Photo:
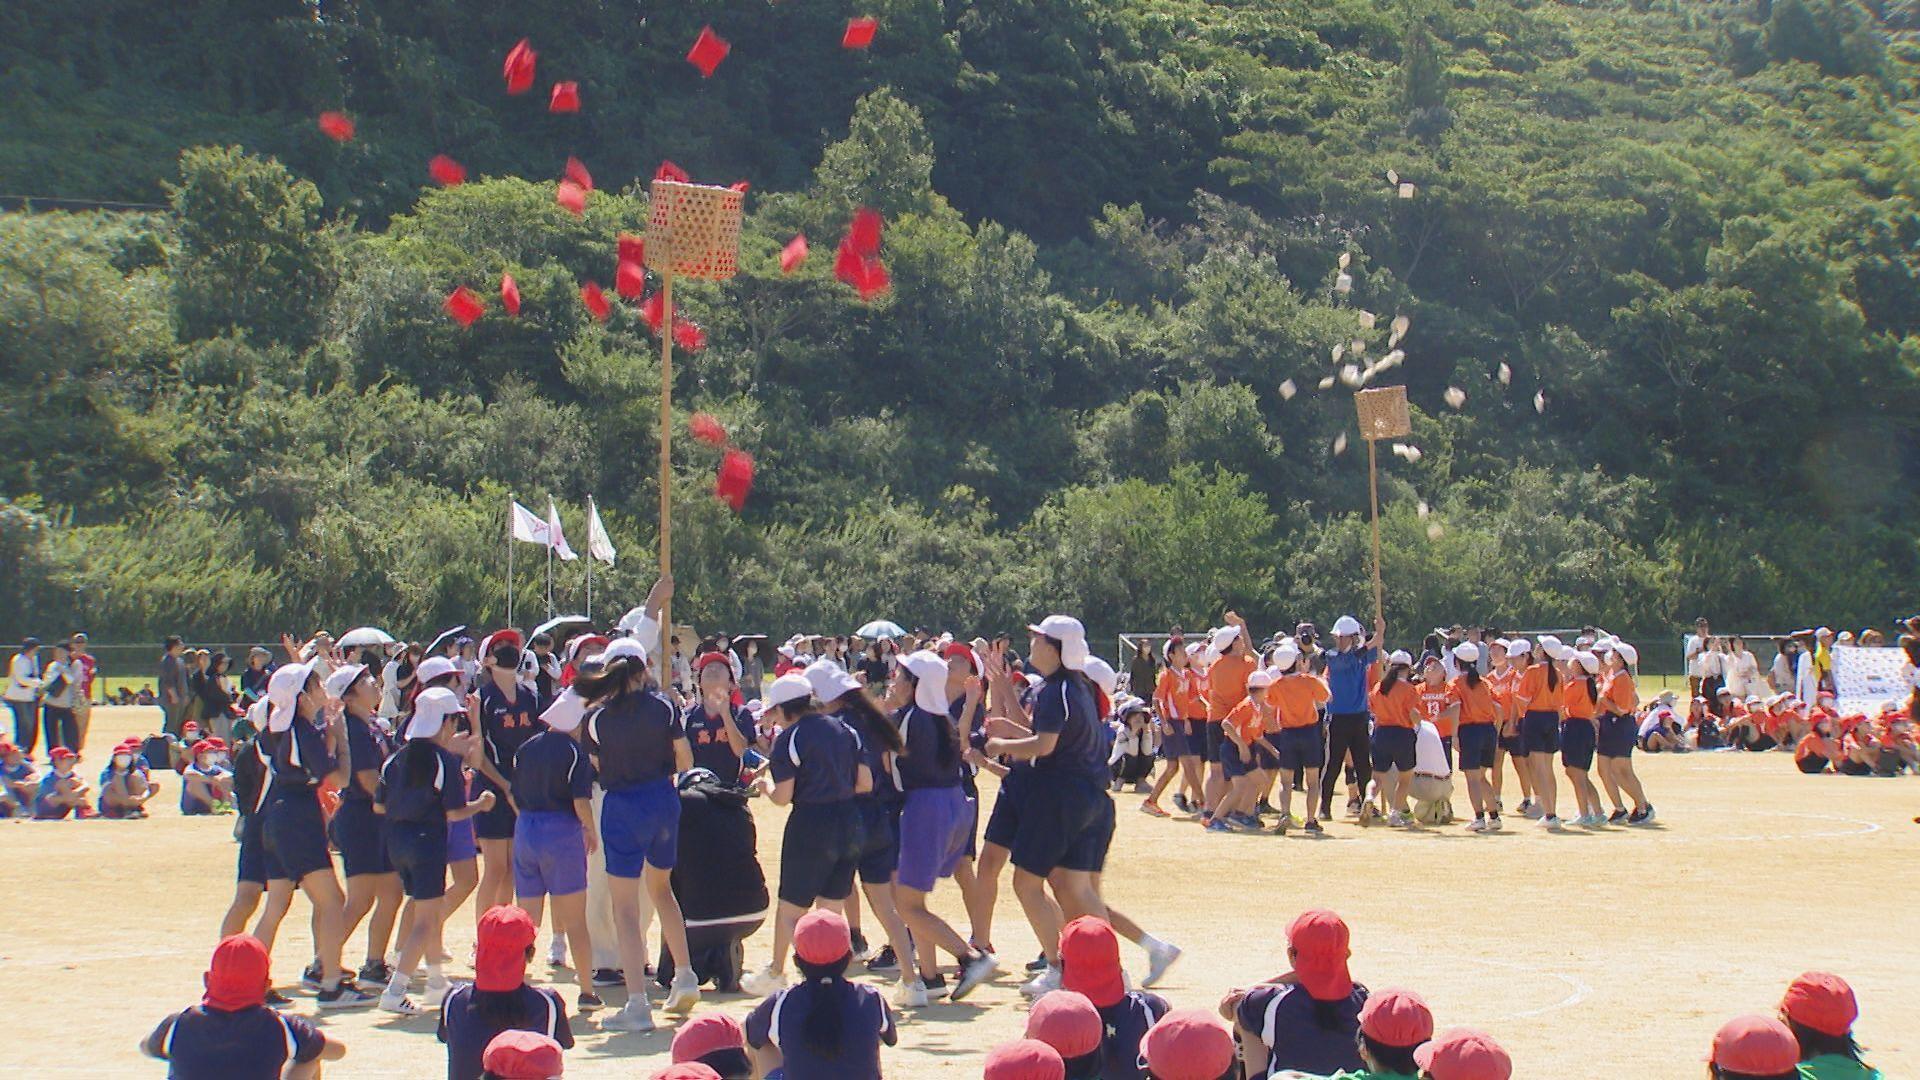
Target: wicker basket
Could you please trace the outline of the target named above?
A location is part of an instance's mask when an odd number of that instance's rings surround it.
[[[731,279],[736,272],[745,193],[728,188],[655,179],[651,187],[651,214],[645,250],[646,263],[657,272],[684,277],[717,280]]]
[[[1363,438],[1374,440],[1404,437],[1412,432],[1405,386],[1396,385],[1362,390],[1355,395],[1359,424]]]

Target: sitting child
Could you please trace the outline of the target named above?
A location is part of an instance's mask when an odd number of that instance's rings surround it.
[[[24,753],[10,742],[0,740],[0,799],[9,807],[8,814],[30,813],[39,788],[35,771]]]
[[[1854,714],[1840,720],[1842,757],[1837,763],[1838,772],[1851,776],[1872,776],[1881,768],[1882,751],[1879,741],[1873,732],[1873,726],[1864,715]]]
[[[1661,695],[1644,713],[1637,729],[1637,740],[1640,749],[1645,752],[1676,752],[1688,749],[1681,726],[1673,710],[1674,695],[1670,691]]]
[[[183,815],[192,816],[232,812],[232,772],[224,766],[225,745],[219,739],[205,739],[192,746],[192,759],[183,773],[180,807]]]
[[[108,819],[146,818],[145,804],[158,790],[150,780],[145,761],[140,756],[139,740],[133,739],[122,743],[114,749],[110,762],[100,775],[99,812]]]
[[[1719,720],[1708,710],[1706,699],[1702,697],[1694,697],[1686,723],[1687,730],[1693,733],[1693,745],[1698,749],[1705,750],[1722,748],[1725,744],[1721,734]]]
[[[56,747],[51,754],[52,769],[39,781],[33,805],[35,820],[60,820],[72,812],[76,818],[84,819],[96,816],[89,803],[90,789],[74,772],[79,756],[66,747]]]
[[[1798,741],[1795,748],[1795,765],[1801,773],[1811,775],[1823,773],[1831,766],[1837,767],[1843,759],[1843,752],[1840,742],[1832,737],[1832,725],[1824,718],[1820,718],[1811,732]]]
[[[1890,775],[1897,774],[1900,770],[1920,771],[1920,745],[1916,745],[1912,722],[1905,710],[1890,710],[1883,712],[1880,721],[1880,739],[1883,752],[1882,769]]]
[[[134,698],[134,704],[142,706],[155,706],[158,702],[151,686],[143,686]]]
[[[1158,752],[1158,739],[1147,704],[1138,698],[1123,698],[1112,723],[1113,737],[1109,760],[1113,791],[1120,791],[1130,783],[1138,793],[1148,792],[1148,784]]]

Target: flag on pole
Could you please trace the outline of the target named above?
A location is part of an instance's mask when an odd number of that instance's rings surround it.
[[[510,500],[510,534],[513,539],[546,547],[550,546],[549,525],[530,510],[514,500]]]
[[[548,518],[546,523],[550,540],[549,547],[564,561],[574,561],[579,557],[569,546],[562,527],[555,502],[550,497]]]
[[[615,564],[616,551],[604,527],[593,499],[589,496],[588,552],[591,557],[609,565]]]

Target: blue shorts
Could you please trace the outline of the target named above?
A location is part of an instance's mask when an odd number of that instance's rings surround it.
[[[1322,769],[1326,760],[1326,741],[1318,724],[1284,729],[1276,735],[1269,735],[1269,740],[1274,742],[1278,751],[1277,764],[1279,768],[1288,770],[1301,769]]]
[[[1529,711],[1522,717],[1521,734],[1527,754],[1554,754],[1560,751],[1560,718],[1558,712],[1538,711]]]
[[[470,818],[447,823],[447,860],[450,864],[477,860],[478,852],[473,823]]]
[[[1474,770],[1491,768],[1494,762],[1497,740],[1495,724],[1475,723],[1461,725],[1457,731],[1459,758],[1458,767],[1462,770]]]
[[[1100,779],[1059,770],[1051,770],[1025,793],[1018,829],[1010,853],[1014,867],[1044,878],[1056,869],[1096,872],[1102,870],[1114,823],[1111,799]]]
[[[1524,734],[1524,732],[1511,735],[1501,734],[1498,739],[1498,747],[1516,758],[1523,758],[1528,756]]]
[[[855,803],[860,812],[862,831],[862,844],[857,866],[859,881],[869,885],[884,885],[890,883],[899,861],[899,832],[900,803],[883,801],[872,797],[857,797]]]
[[[639,787],[607,792],[602,808],[601,829],[607,872],[610,876],[630,879],[640,877],[645,866],[669,870],[675,865],[681,808],[678,794],[671,779],[664,778]]]
[[[528,811],[517,816],[513,850],[513,873],[516,897],[567,896],[583,892],[587,887],[587,857],[583,827],[577,815],[570,811]]]
[[[448,831],[443,823],[388,822],[386,839],[388,858],[400,878],[406,897],[416,900],[434,900],[444,896],[447,888],[449,846]]]
[[[1594,722],[1583,719],[1568,719],[1561,724],[1560,733],[1562,767],[1583,770],[1591,769],[1596,748],[1597,736]]]
[[[1000,788],[983,833],[984,842],[1011,850],[1017,837],[1023,816],[1022,809],[1031,776],[1031,766],[1020,766],[1001,778]]]
[[[1376,726],[1372,733],[1371,742],[1372,769],[1376,774],[1395,769],[1405,772],[1411,772],[1415,766],[1417,738],[1413,728],[1389,726]]]
[[[1596,752],[1600,757],[1615,758],[1631,757],[1638,735],[1638,723],[1633,717],[1609,714],[1600,719],[1596,748]]]
[[[335,849],[340,853],[344,877],[392,873],[393,869],[386,853],[384,816],[375,813],[371,801],[358,799],[342,800],[328,826],[329,836]]]
[[[271,880],[287,880],[288,876],[275,860],[266,853],[263,833],[264,821],[258,812],[243,816],[240,824],[239,847],[236,873],[237,881],[254,883],[264,886]]]
[[[315,790],[306,790],[269,798],[259,813],[263,820],[264,849],[284,870],[289,878],[297,883],[310,874],[323,870],[331,872],[333,866],[325,822]]]
[[[482,774],[476,774],[471,788],[474,797],[483,791],[492,791],[495,795],[494,805],[489,809],[474,816],[471,820],[476,838],[480,840],[511,840],[515,838],[515,820],[518,814],[507,795]]]
[[[1183,722],[1176,720],[1166,720],[1162,726],[1162,736],[1159,752],[1160,757],[1165,760],[1175,760],[1185,755],[1186,741]]]
[[[1247,760],[1242,758],[1239,747],[1230,739],[1222,739],[1218,748],[1215,760],[1220,764],[1225,777],[1230,780],[1246,775],[1260,768],[1257,749],[1249,749]]]
[[[794,805],[787,821],[781,847],[781,861],[777,894],[780,901],[804,908],[811,907],[817,899],[843,900],[851,893],[863,842],[860,811],[851,799],[838,802]]]
[[[908,790],[899,820],[898,883],[919,892],[931,892],[938,879],[951,877],[965,853],[967,837],[971,834],[977,805],[958,786]]]

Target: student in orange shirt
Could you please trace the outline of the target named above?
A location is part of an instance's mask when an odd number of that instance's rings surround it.
[[[1522,711],[1515,704],[1514,697],[1520,683],[1527,653],[1532,646],[1523,639],[1500,639],[1487,646],[1494,666],[1487,677],[1493,688],[1501,713],[1491,773],[1493,812],[1497,814],[1504,811],[1502,796],[1506,759],[1512,755],[1523,797],[1519,809],[1523,816],[1531,805],[1533,791],[1531,774],[1525,762],[1526,753],[1521,730]]]
[[[1513,752],[1532,779],[1532,801],[1521,804],[1520,814],[1538,819],[1545,829],[1558,829],[1562,825],[1557,813],[1557,792],[1552,770],[1554,755],[1560,751],[1560,714],[1562,682],[1553,660],[1563,648],[1557,638],[1546,636],[1538,640],[1526,655],[1519,682],[1514,692],[1514,709],[1521,714],[1521,742]]]
[[[1202,799],[1204,787],[1204,699],[1199,690],[1199,679],[1183,639],[1170,636],[1162,652],[1165,662],[1154,688],[1154,705],[1162,725],[1169,763],[1140,809],[1156,818],[1169,816],[1159,803],[1162,794],[1178,778],[1182,787],[1175,797],[1176,805],[1184,812]]]
[[[1419,717],[1433,723],[1441,736],[1443,749],[1449,768],[1454,766],[1453,743],[1461,711],[1461,704],[1457,690],[1448,680],[1445,665],[1439,656],[1429,656],[1421,666],[1420,682],[1416,686],[1419,701],[1417,711]]]
[[[1840,741],[1832,737],[1832,723],[1822,717],[1815,723],[1812,731],[1800,740],[1795,749],[1796,766],[1801,773],[1811,775],[1823,773],[1831,766],[1837,767],[1844,758],[1844,750]]]
[[[1371,748],[1372,766],[1382,802],[1387,809],[1387,824],[1393,827],[1407,827],[1412,824],[1406,809],[1416,755],[1415,713],[1419,703],[1419,694],[1408,680],[1413,663],[1410,654],[1396,649],[1387,659],[1384,673],[1369,697],[1374,720]],[[1363,811],[1362,824],[1370,820]]]
[[[1606,819],[1602,812],[1599,793],[1590,776],[1598,734],[1595,719],[1598,711],[1600,696],[1597,676],[1601,667],[1599,658],[1591,652],[1580,651],[1567,654],[1563,674],[1566,680],[1562,693],[1561,756],[1563,771],[1575,796],[1580,814],[1574,823],[1586,827],[1605,825]]]
[[[1461,673],[1453,679],[1452,687],[1458,703],[1458,767],[1464,775],[1475,818],[1466,828],[1473,832],[1497,831],[1501,826],[1499,807],[1495,801],[1488,773],[1495,759],[1502,705],[1490,677],[1481,676],[1476,667],[1481,647],[1471,642],[1463,642],[1452,649]]]
[[[1291,806],[1292,785],[1285,778],[1296,769],[1302,771],[1306,819],[1303,828],[1310,835],[1321,835],[1324,831],[1316,815],[1321,770],[1326,764],[1327,747],[1319,726],[1319,708],[1331,698],[1326,681],[1307,671],[1309,662],[1293,642],[1284,642],[1272,653],[1275,675],[1266,695],[1275,712],[1268,729],[1268,741],[1276,748],[1278,770],[1281,775],[1279,821],[1274,831],[1284,835],[1292,825]]]
[[[1627,643],[1617,642],[1605,657],[1605,672],[1601,685],[1599,732],[1596,747],[1600,776],[1614,810],[1609,819],[1610,824],[1643,825],[1654,820],[1654,811],[1634,770],[1631,756],[1638,737],[1638,695],[1631,669],[1638,659],[1637,649]],[[1625,809],[1621,796],[1623,790],[1635,805],[1631,812]]]
[[[1210,832],[1257,831],[1263,826],[1252,811],[1265,783],[1268,771],[1278,765],[1277,754],[1266,736],[1266,729],[1273,712],[1266,693],[1272,682],[1272,675],[1264,669],[1256,669],[1247,677],[1247,695],[1224,716],[1220,724],[1222,735],[1219,763],[1229,784],[1205,827]]]
[[[1209,645],[1217,657],[1207,669],[1206,760],[1213,763],[1208,770],[1204,790],[1205,806],[1209,817],[1227,788],[1228,780],[1221,764],[1220,752],[1222,736],[1220,723],[1233,708],[1246,698],[1248,678],[1259,664],[1251,646],[1249,629],[1243,619],[1231,610],[1224,615],[1227,625],[1214,633]]]

